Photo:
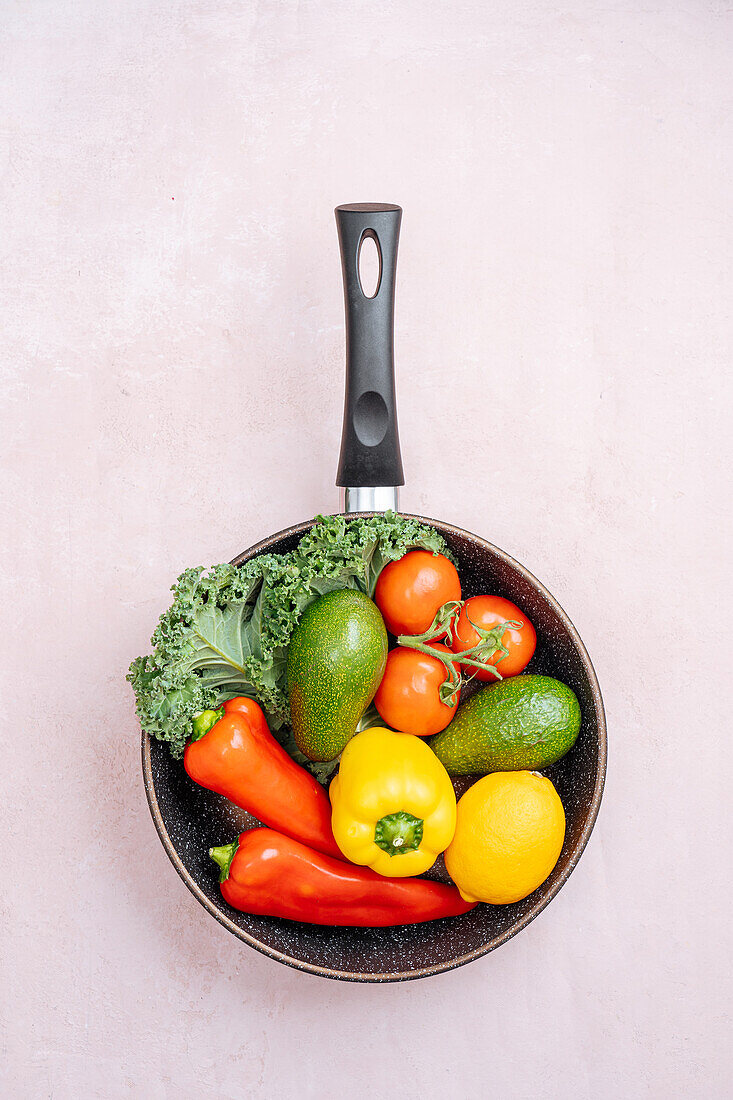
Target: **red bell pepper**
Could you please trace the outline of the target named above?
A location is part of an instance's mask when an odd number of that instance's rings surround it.
[[[267,828],[256,828],[245,832],[232,844],[210,849],[209,855],[221,867],[220,888],[224,899],[233,907],[247,913],[285,918],[319,925],[381,927],[415,923],[466,913],[475,905],[464,901],[455,887],[419,878],[386,878],[367,868],[349,864],[312,850],[298,841]]]
[[[195,720],[193,736],[184,752],[184,766],[189,776],[197,783],[226,797],[262,822],[323,852],[342,859],[331,830],[331,808],[327,793],[310,773],[296,763],[270,733],[263,713],[258,704],[249,698],[240,697],[227,701],[219,711],[206,711]]]

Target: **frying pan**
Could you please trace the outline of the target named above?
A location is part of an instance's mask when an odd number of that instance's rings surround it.
[[[562,855],[548,880],[529,897],[515,904],[499,906],[480,905],[463,916],[389,929],[331,928],[244,914],[229,907],[219,894],[217,868],[207,855],[209,847],[228,842],[255,820],[219,796],[193,783],[164,745],[142,734],[143,777],[152,816],[168,856],[191,892],[216,919],[244,942],[282,963],[329,978],[365,982],[386,982],[419,978],[460,966],[495,949],[528,925],[559,892],[580,858],[595,823],[603,791],[607,749],[605,720],[601,694],[593,666],[576,629],[552,595],[526,568],[483,538],[437,520],[411,516],[433,526],[444,536],[458,563],[464,597],[489,592],[515,601],[536,626],[537,650],[527,671],[553,676],[571,686],[579,698],[583,722],[577,743],[567,756],[544,772],[554,781],[566,810],[567,826]],[[338,206],[336,213],[344,281],[346,316],[346,383],[344,422],[338,475],[343,513],[364,515],[397,508],[399,488],[404,482],[396,419],[393,355],[394,288],[401,208],[387,203]],[[237,566],[258,554],[289,552],[314,523],[310,520],[280,531],[236,556]],[[360,249],[366,237],[375,241],[381,267],[375,294],[367,298],[359,278]],[[448,880],[441,860],[429,875]],[[471,782],[465,779],[455,782],[459,795]]]

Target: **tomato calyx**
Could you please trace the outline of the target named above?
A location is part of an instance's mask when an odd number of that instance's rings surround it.
[[[479,637],[479,641],[475,646],[463,651],[461,657],[463,663],[467,656],[475,655],[477,660],[484,663],[479,667],[491,669],[509,655],[509,649],[504,645],[503,640],[506,631],[512,629],[520,630],[524,625],[523,620],[505,620],[488,629],[474,622],[466,609],[466,618]],[[501,654],[493,664],[489,664],[492,657],[498,650]]]
[[[445,638],[448,645],[452,646],[457,622],[466,601],[450,601],[439,609],[430,627],[421,635],[401,635],[397,638],[398,644],[406,648],[411,648],[438,659],[446,668],[446,677],[439,690],[441,701],[451,706],[455,703],[464,682],[473,678],[479,671],[492,673],[496,681],[503,678],[496,666],[509,654],[509,650],[503,643],[504,634],[509,629],[520,629],[524,624],[519,620],[502,621],[489,630],[475,623],[466,611],[468,621],[479,637],[477,644],[459,653],[445,652],[433,648],[430,643]],[[473,670],[468,676],[464,675],[461,670],[467,667]],[[501,655],[492,664],[491,659],[498,651]]]

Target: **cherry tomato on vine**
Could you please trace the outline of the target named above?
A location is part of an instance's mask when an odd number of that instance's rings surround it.
[[[481,640],[472,623],[487,631],[493,630],[503,622],[515,621],[524,624],[519,628],[508,627],[500,639],[509,652],[504,658],[500,649],[495,650],[486,663],[496,666],[502,678],[513,676],[523,671],[533,655],[536,647],[536,631],[526,615],[511,601],[499,596],[482,595],[468,599],[463,606],[454,631],[453,652],[459,654],[477,645]],[[474,673],[479,680],[494,681],[496,677],[489,671],[477,670],[467,666],[465,670],[467,675]]]
[[[388,628],[395,636],[421,634],[428,630],[439,608],[448,601],[458,601],[461,597],[461,587],[456,567],[443,555],[435,555],[423,549],[409,552],[400,559],[390,563],[383,569],[378,579],[375,592],[375,601],[384,618]]]
[[[399,646],[389,652],[385,672],[374,701],[377,710],[387,725],[398,731],[424,737],[440,732],[449,724],[453,717],[459,701],[457,696],[452,706],[441,701],[439,689],[448,676],[445,666],[439,659],[410,648]],[[452,652],[444,645],[435,642],[430,648],[448,653]]]

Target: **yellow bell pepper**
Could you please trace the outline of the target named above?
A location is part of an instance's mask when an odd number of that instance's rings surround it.
[[[333,834],[343,855],[354,863],[367,866],[385,877],[404,877],[418,875],[430,868],[437,857],[452,841],[456,824],[456,800],[451,781],[445,768],[425,742],[418,737],[374,726],[355,735],[348,743],[342,755],[339,771],[330,788]]]

